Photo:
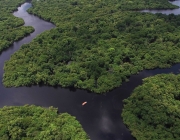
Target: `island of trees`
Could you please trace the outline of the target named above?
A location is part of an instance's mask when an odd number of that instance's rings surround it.
[[[23,86],[43,83],[51,86],[60,85],[63,87],[75,87],[89,90],[98,93],[106,92],[121,85],[122,81],[126,80],[128,76],[135,74],[144,69],[152,69],[158,67],[162,68],[169,67],[174,63],[180,62],[180,44],[179,40],[180,30],[180,16],[158,14],[142,13],[135,10],[160,8],[161,9],[171,8],[178,8],[165,0],[161,0],[157,1],[153,0],[139,0],[129,1],[123,0],[121,1],[113,0],[93,1],[85,0],[76,1],[70,0],[32,0],[33,8],[29,9],[29,12],[55,24],[56,28],[45,32],[40,35],[30,43],[22,46],[20,50],[13,54],[9,61],[7,61],[4,67],[5,73],[3,77],[3,82],[6,87],[16,86]]]
[[[32,27],[22,26],[24,23],[24,21],[23,20],[12,15],[12,12],[16,10],[18,6],[24,2],[24,0],[0,0],[0,53],[6,48],[8,48],[13,42],[18,40],[23,37],[29,34],[35,30]]]
[[[129,98],[124,100],[124,108],[122,113],[123,121],[128,127],[131,131],[133,136],[138,140],[179,140],[180,136],[180,85],[179,83],[180,79],[180,75],[168,74],[162,74],[151,77],[143,79],[143,84],[137,87]]]
[[[88,136],[83,129],[79,122],[72,116],[67,113],[58,114],[57,109],[52,107],[46,108],[41,107],[32,105],[27,105],[23,106],[14,106],[4,107],[0,109],[0,139],[3,140],[90,140]]]

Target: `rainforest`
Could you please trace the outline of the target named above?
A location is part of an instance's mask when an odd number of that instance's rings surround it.
[[[171,10],[180,8],[170,3],[166,0],[161,0],[157,1],[153,0],[95,0],[91,1],[85,0],[36,0],[28,1],[33,6],[27,10],[34,19],[38,17],[42,20],[52,23],[52,27],[42,33],[37,32],[30,42],[19,40],[33,34],[30,33],[37,31],[32,27],[24,25],[23,17],[21,14],[22,19],[15,17],[12,13],[16,11],[18,6],[28,2],[24,0],[0,0],[0,57],[10,55],[10,53],[3,54],[6,50],[11,49],[12,44],[21,42],[20,49],[1,61],[0,59],[0,64],[3,68],[0,71],[3,85],[0,85],[0,106],[5,106],[0,109],[0,139],[5,140],[37,140],[41,139],[56,140],[90,140],[90,137],[99,140],[99,137],[104,140],[116,140],[120,138],[125,139],[124,135],[129,135],[114,128],[117,124],[123,131],[131,133],[134,138],[138,140],[178,140],[180,136],[179,123],[180,78],[180,74],[159,74],[143,79],[131,93],[133,93],[125,100],[123,94],[119,91],[118,95],[111,91],[112,96],[104,94],[120,86],[126,82],[128,85],[121,88],[128,90],[133,88],[127,82],[131,76],[146,70],[155,69],[167,69],[180,62],[180,15],[171,14],[167,15],[159,13],[155,14],[142,12],[141,10],[150,9],[162,10],[167,9]],[[79,123],[90,124],[85,127]],[[42,90],[40,95],[36,89]],[[47,86],[52,86],[51,92],[47,91],[51,88]],[[118,136],[113,135],[117,130]],[[33,105],[24,105],[28,102]],[[8,93],[4,93],[9,90],[13,92]],[[79,118],[73,117],[75,113]],[[91,132],[91,137],[86,131]],[[69,91],[73,91],[70,97]],[[32,104],[41,104],[42,106],[34,105]],[[52,107],[51,105],[60,107],[58,108]],[[123,104],[119,103],[124,99]],[[65,87],[69,89],[68,93]],[[121,113],[121,104],[123,108]],[[61,92],[57,89],[61,88]],[[86,105],[81,104],[86,102]],[[118,113],[118,118],[115,114]]]
[[[0,35],[0,53],[5,49],[9,47],[13,42],[18,40],[29,34],[35,30],[33,28],[29,26],[30,27],[21,26],[25,23],[24,22],[23,20],[13,16],[12,13],[12,12],[16,10],[18,5],[23,3],[25,1],[23,0],[12,0],[14,1],[6,0],[0,0]]]
[[[67,113],[58,114],[58,113],[57,109],[52,107],[46,108],[41,107],[32,105],[26,105],[24,106],[10,106],[8,107],[6,106],[0,109],[0,139],[3,140],[56,140],[89,140],[88,136],[87,135],[82,128],[82,127],[76,119],[72,116]]]
[[[37,15],[42,18],[55,24],[57,27],[40,35],[30,43],[22,46],[20,50],[13,54],[9,61],[5,62],[4,71],[3,82],[6,87],[16,86],[25,86],[39,84],[43,83],[44,84],[53,86],[60,85],[63,87],[73,87],[85,89],[98,93],[103,93],[121,85],[130,75],[135,74],[144,69],[151,69],[159,67],[161,68],[170,67],[172,64],[180,62],[180,45],[179,41],[180,27],[180,16],[170,15],[143,13],[133,10],[142,9],[144,5],[149,6],[146,8],[178,8],[172,5],[165,0],[160,1],[155,4],[151,1],[142,1],[142,4],[138,1],[134,1],[134,6],[130,9],[125,3],[122,9],[122,6],[125,1],[87,1],[43,0],[33,0],[32,3],[33,7],[28,10],[29,13]]]
[[[145,78],[142,85],[137,87],[129,98],[124,100],[124,107],[122,115],[124,122],[132,132],[132,135],[138,140],[165,140],[163,139],[172,140],[178,140],[180,136],[179,126],[180,118],[179,119],[180,111],[179,109],[180,105],[180,83],[179,85],[180,79],[180,75],[168,74],[161,74],[151,77]]]

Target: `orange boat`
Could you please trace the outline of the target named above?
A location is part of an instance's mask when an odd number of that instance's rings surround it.
[[[87,105],[87,102],[83,102],[82,105],[83,107],[86,103]]]

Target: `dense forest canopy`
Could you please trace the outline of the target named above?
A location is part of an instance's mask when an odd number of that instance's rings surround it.
[[[98,93],[106,92],[120,85],[127,77],[144,69],[150,69],[158,67],[162,68],[169,67],[174,63],[180,62],[180,44],[179,40],[180,32],[180,16],[170,15],[144,13],[132,11],[131,10],[147,8],[178,8],[172,5],[166,0],[161,0],[157,1],[153,0],[139,0],[129,1],[129,3],[135,3],[130,9],[128,4],[122,4],[128,1],[109,0],[97,1],[80,0],[82,1],[62,0],[32,0],[33,8],[29,9],[30,13],[37,15],[46,20],[53,22],[57,27],[40,35],[29,44],[23,45],[21,49],[13,55],[10,60],[6,63],[4,68],[5,72],[3,79],[4,85],[8,87],[13,86],[24,86],[42,83],[53,86],[60,85],[64,87],[68,87],[72,86],[85,89]]]
[[[48,108],[45,108],[32,105],[26,105],[24,106],[4,107],[0,109],[0,139],[3,140],[89,140],[89,138],[78,121],[72,116],[67,113],[57,114],[57,109],[52,107]]]
[[[143,80],[143,85],[137,87],[129,98],[124,100],[124,108],[122,114],[123,119],[124,123],[128,126],[131,131],[133,136],[138,140],[179,140],[180,136],[180,85],[179,83],[180,79],[180,75],[168,74],[162,74],[147,78]]]
[[[24,22],[23,20],[12,15],[12,12],[18,8],[16,7],[26,1],[24,0],[0,0],[0,52],[2,52],[2,50],[10,46],[13,42],[18,40],[23,37],[34,31],[35,30],[31,27],[27,27],[21,26],[25,23]]]
[[[150,9],[171,9],[178,8],[178,6],[172,5],[167,1],[169,0],[116,0],[116,4],[120,7],[117,7],[122,10],[135,10]]]

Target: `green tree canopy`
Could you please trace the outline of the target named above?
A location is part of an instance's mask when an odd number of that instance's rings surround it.
[[[0,139],[3,140],[89,140],[88,136],[87,135],[78,121],[72,116],[67,113],[58,114],[57,109],[52,107],[46,108],[41,107],[32,105],[26,105],[24,106],[12,106],[8,107],[6,106],[0,109]]]
[[[25,24],[24,23],[23,19],[18,18],[12,15],[12,12],[16,10],[19,5],[25,2],[25,0],[0,0],[0,52],[2,52],[2,50],[9,47],[13,42],[18,40],[23,37],[29,34],[35,30],[31,27],[27,26],[26,27],[21,25]]]
[[[180,79],[180,75],[168,74],[160,74],[155,76],[143,79],[143,84],[137,87],[129,98],[124,100],[124,108],[122,114],[123,120],[130,130],[133,136],[138,140],[179,140],[180,136],[180,83],[179,85]]]
[[[169,67],[175,63],[180,62],[180,45],[179,41],[180,31],[180,16],[157,14],[143,13],[130,10],[146,8],[147,4],[149,8],[155,8],[159,7],[168,8],[178,8],[165,0],[161,0],[157,1],[153,0],[135,0],[131,1],[103,0],[97,1],[81,0],[77,1],[67,0],[32,0],[33,7],[29,9],[29,12],[54,23],[57,27],[38,36],[29,44],[23,45],[21,49],[11,56],[10,60],[6,62],[4,67],[5,73],[3,77],[3,82],[6,87],[17,86],[24,86],[42,83],[50,86],[60,85],[63,87],[74,87],[86,89],[98,93],[106,92],[121,85],[122,81],[126,80],[128,76],[135,74],[144,69],[150,69],[158,67],[162,68]],[[132,8],[128,8],[127,2],[129,2]]]

